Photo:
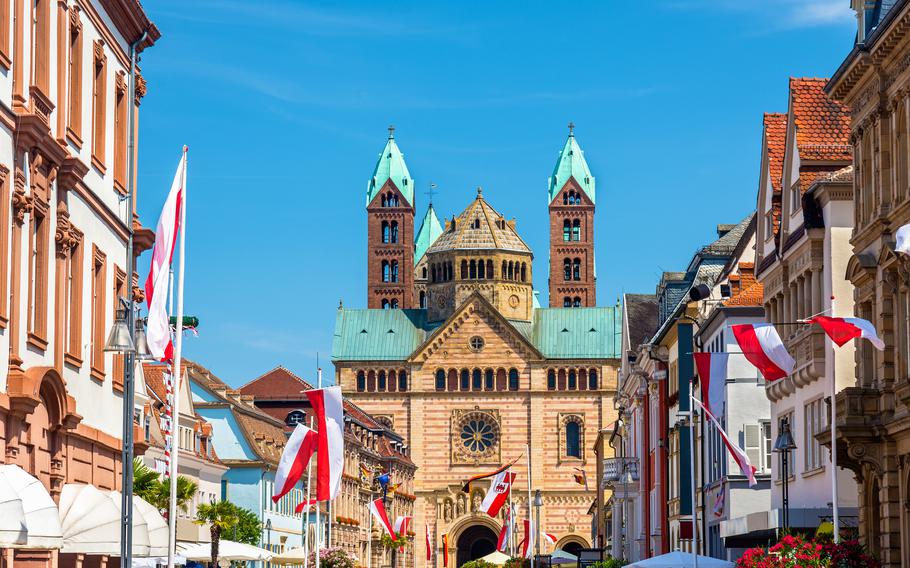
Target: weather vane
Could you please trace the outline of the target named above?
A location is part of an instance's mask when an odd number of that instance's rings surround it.
[[[430,183],[429,185],[429,189],[425,193],[428,197],[429,206],[430,205],[432,205],[433,197],[437,192],[438,191],[435,191],[438,186],[434,183]]]

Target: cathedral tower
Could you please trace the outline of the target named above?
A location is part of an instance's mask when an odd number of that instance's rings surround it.
[[[410,175],[403,156],[394,139],[394,128],[390,126],[388,140],[380,156],[368,185],[366,200],[368,235],[367,308],[414,308],[414,183]]]
[[[596,307],[595,289],[594,230],[595,196],[595,179],[574,136],[574,125],[570,122],[568,138],[560,154],[549,183],[548,191],[550,228],[549,273],[549,307]]]

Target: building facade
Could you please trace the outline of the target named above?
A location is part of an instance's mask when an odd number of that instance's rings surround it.
[[[765,116],[758,207],[758,224],[756,249],[757,277],[763,286],[763,300],[767,321],[776,325],[784,342],[797,363],[791,376],[765,384],[765,392],[771,403],[771,439],[776,440],[783,420],[787,420],[797,446],[788,456],[788,471],[784,473],[782,457],[774,458],[770,513],[766,530],[774,531],[782,527],[783,475],[787,475],[790,527],[813,531],[823,522],[832,520],[832,506],[830,452],[829,407],[832,385],[839,391],[855,383],[852,343],[835,349],[818,326],[797,323],[816,314],[846,316],[853,312],[854,291],[846,276],[849,259],[849,241],[853,225],[852,182],[849,111],[825,95],[823,79],[790,78],[787,114]],[[843,528],[856,525],[856,483],[849,471],[838,468],[839,510]],[[761,521],[752,519],[753,531],[762,532]]]
[[[448,535],[449,554],[459,564],[493,551],[502,521],[477,512],[489,481],[476,482],[470,495],[461,492],[464,479],[518,459],[514,467],[521,487],[528,483],[529,463],[533,486],[542,492],[541,529],[557,535],[559,548],[590,546],[590,510],[595,494],[574,482],[575,468],[593,470],[593,443],[600,429],[616,420],[612,404],[617,371],[621,308],[593,306],[593,293],[578,291],[577,307],[542,308],[537,305],[532,272],[533,253],[518,234],[515,219],[508,220],[489,204],[480,191],[463,212],[441,224],[441,232],[418,259],[417,274],[423,277],[426,261],[425,309],[352,309],[339,306],[332,349],[337,382],[356,404],[391,427],[409,443],[411,458],[421,472],[415,483],[415,527],[429,526],[434,566],[442,563],[442,535]],[[570,221],[564,242],[573,242],[573,228],[578,220],[578,253],[550,260],[559,266],[558,280],[583,287],[593,282],[593,239],[589,225],[593,214],[593,180],[579,148],[572,132],[549,186],[550,209],[576,207],[581,213],[551,221],[562,229],[564,220]],[[387,171],[381,160],[368,187],[414,187],[402,162]],[[514,492],[521,519],[528,515],[527,492]],[[417,557],[425,557],[424,539],[417,539]],[[370,243],[370,251],[385,243]]]
[[[134,292],[127,280],[126,250],[130,229],[136,230],[135,250],[138,254],[151,245],[153,236],[126,207],[129,115],[138,116],[139,103],[147,88],[140,75],[133,100],[129,100],[128,83],[130,45],[140,50],[152,45],[161,35],[137,1],[14,1],[0,4],[0,343],[0,448],[6,465],[16,465],[37,478],[56,502],[66,483],[92,484],[103,490],[120,490],[120,469],[123,360],[102,350],[120,298]],[[0,564],[7,566],[50,566],[107,560],[78,554],[61,554],[28,546],[0,551]]]
[[[888,566],[910,566],[910,518],[906,505],[910,499],[910,428],[907,424],[910,413],[910,299],[910,264],[905,256],[894,253],[894,232],[910,221],[910,154],[908,147],[910,105],[907,31],[910,20],[910,3],[904,0],[892,2],[853,2],[857,15],[857,41],[825,88],[830,97],[850,107],[850,129],[847,142],[852,148],[853,182],[852,186],[853,228],[846,246],[849,253],[844,271],[853,289],[852,314],[871,321],[887,346],[881,353],[866,342],[856,342],[851,371],[844,374],[854,380],[837,394],[838,464],[850,469],[857,480],[860,540]]]

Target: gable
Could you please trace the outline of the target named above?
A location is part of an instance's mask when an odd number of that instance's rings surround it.
[[[407,195],[398,187],[392,179],[387,179],[380,189],[374,191],[372,197],[367,204],[367,209],[384,209],[382,206],[382,196],[391,192],[397,196],[399,200],[398,208],[412,208],[413,206],[410,202]]]
[[[288,398],[299,399],[303,390],[308,390],[314,387],[284,367],[278,366],[237,389],[244,395],[250,395],[260,398]]]
[[[469,365],[473,363],[478,367],[488,366],[491,357],[505,358],[517,364],[540,359],[541,355],[529,340],[510,322],[502,317],[497,310],[475,291],[459,308],[455,313],[430,335],[428,339],[409,357],[410,361],[451,366],[452,359],[457,360],[459,365]],[[482,337],[485,343],[483,349],[478,352],[471,350],[470,339],[476,336]]]
[[[559,191],[555,192],[549,205],[553,207],[562,206],[571,207],[563,201],[564,193],[573,190],[581,195],[582,199],[581,206],[594,206],[594,200],[588,195],[580,181],[576,179],[574,175],[568,178]],[[578,204],[571,206],[576,208]]]
[[[332,347],[332,359],[343,361],[365,360],[374,361],[404,361],[418,348],[427,336],[426,310],[404,309],[383,310],[379,309],[353,309],[339,308],[336,315],[336,322]]]
[[[191,380],[189,386],[191,399],[194,403],[207,402],[218,402],[220,399],[198,384],[194,381]]]
[[[179,408],[180,414],[185,416],[194,417],[195,413],[189,384],[190,382],[187,377],[186,371],[184,369],[183,377],[180,382],[179,403]]]
[[[212,438],[218,457],[223,460],[247,460],[254,461],[260,459],[247,442],[243,433],[233,414],[229,408],[199,408],[198,412],[212,427]]]

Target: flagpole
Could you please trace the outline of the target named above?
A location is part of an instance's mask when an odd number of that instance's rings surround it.
[[[309,552],[308,527],[309,527],[311,491],[311,473],[313,462],[310,458],[307,468],[306,497],[306,503],[304,509],[304,514],[302,520],[302,538],[305,551],[304,564],[304,568],[308,568],[309,564],[308,559]],[[312,414],[309,420],[309,426],[312,430],[314,425]]]
[[[509,483],[508,496],[508,505],[506,522],[508,525],[508,544],[511,557],[514,557],[513,524],[513,511],[511,497],[511,491],[512,483]],[[507,470],[507,475],[511,474],[510,470]]]
[[[839,526],[838,488],[837,471],[837,447],[836,406],[835,402],[837,389],[836,384],[836,362],[832,356],[831,363],[832,373],[830,407],[831,449],[831,482],[833,517],[833,539],[835,544],[840,543]],[[828,336],[826,343],[832,347],[830,351],[834,356],[833,341]],[[831,312],[834,316],[835,298],[832,294],[831,299]]]
[[[182,338],[184,299],[186,215],[187,203],[187,146],[183,146],[183,180],[182,203],[180,207],[181,215],[179,230],[180,234],[177,295],[176,336],[173,370],[171,374],[173,387],[173,396],[171,416],[171,450],[169,474],[170,478],[170,490],[168,514],[169,532],[168,561],[168,568],[174,568],[176,536],[177,466],[179,451],[179,398],[182,357]]]
[[[695,446],[694,439],[696,430],[694,416],[695,416],[693,399],[694,379],[694,373],[690,379],[689,390],[689,397],[690,455],[691,495],[692,521],[692,544],[693,564],[694,568],[698,568],[698,536],[697,519],[695,465]]]
[[[316,544],[315,557],[315,567],[319,568],[320,564],[320,558],[321,538],[322,528],[320,522],[320,503],[318,499],[318,494],[317,492],[316,511],[316,539],[315,546]],[[317,368],[317,388],[322,389],[322,376],[321,369]],[[323,456],[318,456],[319,461],[323,459]]]
[[[373,516],[372,512],[368,517],[367,538],[367,568],[371,568],[372,552],[372,520]],[[370,502],[372,503],[374,499],[374,493],[372,484],[371,482],[370,489]]]
[[[530,444],[526,444],[526,448],[528,457],[528,517],[529,527],[532,526],[533,521],[531,513],[532,509],[532,458],[530,448]],[[532,552],[530,562],[530,568],[534,568],[535,564],[534,554]],[[527,545],[529,550],[531,550],[532,543],[530,541],[530,535],[526,533],[525,538],[529,539]]]

